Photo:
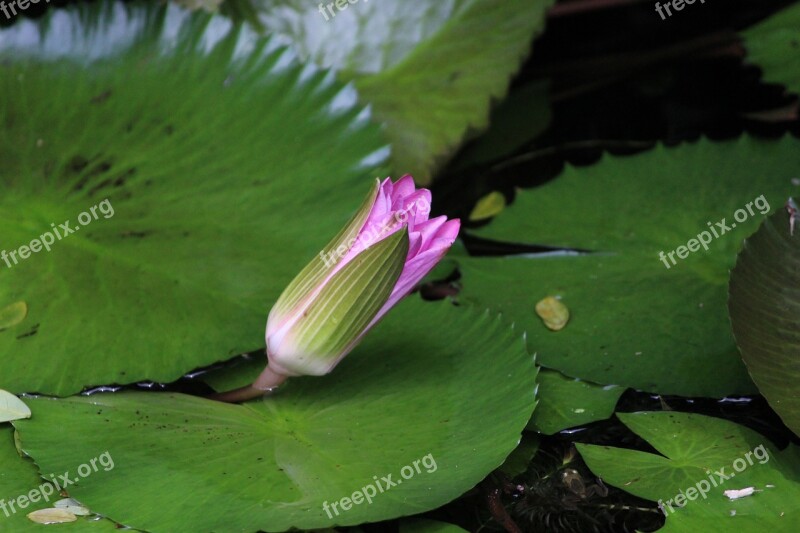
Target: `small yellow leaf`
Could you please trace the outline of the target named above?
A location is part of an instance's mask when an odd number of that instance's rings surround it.
[[[476,204],[469,216],[469,221],[478,221],[487,219],[497,215],[505,209],[506,201],[504,195],[497,191],[493,191],[479,200]]]
[[[4,390],[0,389],[0,423],[12,421],[31,417],[31,412],[27,405],[22,402],[18,397]]]
[[[28,309],[27,304],[22,301],[11,304],[5,307],[0,309],[0,331],[16,325],[23,321],[27,315]]]
[[[536,312],[543,321],[547,328],[554,331],[558,331],[564,328],[568,321],[570,316],[568,308],[561,301],[554,297],[548,296],[537,303],[535,307]]]
[[[43,524],[59,524],[77,521],[77,516],[63,509],[49,508],[31,512],[27,516],[30,520],[36,523]]]

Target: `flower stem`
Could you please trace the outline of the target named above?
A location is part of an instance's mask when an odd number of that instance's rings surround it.
[[[209,399],[229,403],[238,403],[270,395],[289,377],[275,372],[267,366],[259,377],[250,385],[222,393],[217,393],[206,397]]]

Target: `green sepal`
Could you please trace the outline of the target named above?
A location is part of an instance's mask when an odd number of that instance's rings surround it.
[[[275,304],[271,312],[271,316],[285,316],[301,305],[303,301],[324,279],[335,265],[327,265],[321,255],[314,258],[290,283],[283,292]],[[380,180],[376,178],[375,184],[347,225],[337,234],[323,250],[323,254],[332,252],[352,239],[356,238],[364,225],[370,213],[380,187]]]
[[[278,363],[291,371],[306,375],[323,375],[330,371],[345,354],[345,350],[361,335],[389,298],[403,270],[409,247],[408,233],[406,228],[368,248],[334,275],[286,335],[277,351]]]

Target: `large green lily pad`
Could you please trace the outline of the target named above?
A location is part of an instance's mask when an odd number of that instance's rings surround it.
[[[143,380],[172,381],[187,371],[264,345],[263,332],[268,310],[286,284],[329,241],[357,207],[389,152],[368,115],[354,105],[356,92],[337,83],[331,75],[297,63],[291,52],[224,19],[164,6],[99,2],[94,5],[52,10],[40,22],[22,21],[0,32],[0,194],[2,249],[13,251],[68,221],[73,232],[50,246],[10,266],[0,263],[0,306],[21,301],[27,303],[28,317],[0,333],[0,389],[68,395],[90,385]]]
[[[637,496],[661,503],[668,520],[661,532],[710,531],[732,529],[741,533],[760,533],[764,531],[793,531],[800,515],[797,504],[800,493],[800,452],[795,445],[780,453],[765,437],[749,429],[729,421],[701,415],[676,412],[643,412],[617,415],[624,424],[651,444],[661,455],[612,447],[578,444],[578,449],[590,469],[608,483]],[[733,500],[722,493],[728,490],[742,490],[751,487],[756,491],[752,495]],[[679,502],[683,507],[676,506],[675,497],[682,494]]]
[[[653,151],[629,157],[608,157],[588,168],[567,168],[561,177],[541,187],[520,193],[514,203],[478,234],[483,237],[520,243],[535,243],[580,251],[571,253],[497,258],[457,258],[462,274],[461,301],[501,311],[528,332],[529,343],[543,365],[580,379],[668,394],[717,397],[755,391],[733,341],[726,306],[727,278],[743,238],[755,229],[768,211],[778,208],[796,187],[790,181],[800,173],[800,143],[791,137],[769,142],[746,138],[717,144],[704,140],[674,148],[658,147]],[[570,321],[561,331],[549,331],[534,311],[536,302],[548,296],[559,296],[570,311]],[[718,238],[712,238],[707,251],[700,247],[683,260],[673,253],[675,264],[662,262],[658,253],[668,254],[709,229],[709,222],[718,232]],[[725,219],[726,232],[715,225]]]
[[[492,314],[457,308],[446,302],[425,303],[415,298],[401,303],[328,377],[294,378],[275,396],[241,405],[230,405],[178,394],[122,393],[63,399],[29,398],[34,417],[25,423],[16,422],[23,446],[44,472],[63,471],[108,450],[117,466],[107,475],[87,478],[71,489],[74,496],[101,513],[124,524],[154,532],[193,531],[239,532],[318,528],[383,520],[436,508],[464,493],[497,467],[516,446],[533,409],[536,368],[521,335]],[[389,474],[399,484],[346,511],[323,510],[324,503],[332,504]],[[412,476],[404,467],[416,461],[421,469]]]
[[[543,29],[546,12],[554,0],[416,0],[412,2],[397,0],[339,2],[346,8],[340,11],[332,4],[333,15],[325,8],[320,12],[317,4],[298,0],[258,0],[256,4],[264,27],[287,37],[303,57],[311,58],[320,65],[338,69],[343,80],[354,80],[363,102],[373,105],[376,118],[388,124],[387,133],[393,145],[393,167],[397,173],[411,172],[421,183],[429,183],[435,171],[458,147],[468,134],[487,128],[492,102],[504,98],[511,78],[529,52],[533,36]]]
[[[787,209],[781,209],[765,221],[756,233],[747,239],[731,276],[729,306],[733,332],[745,363],[760,392],[791,429],[800,436],[800,224],[795,220],[794,231]]]

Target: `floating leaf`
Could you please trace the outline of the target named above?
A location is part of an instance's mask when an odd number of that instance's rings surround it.
[[[27,405],[21,401],[18,397],[4,390],[0,389],[0,423],[31,417],[31,412]]]
[[[332,75],[299,64],[290,51],[220,17],[188,12],[173,5],[129,4],[102,1],[49,10],[39,21],[21,20],[0,32],[0,162],[0,230],[7,247],[25,246],[65,220],[73,222],[93,208],[98,219],[3,272],[0,302],[27,301],[31,314],[15,334],[0,334],[0,386],[12,391],[69,395],[91,385],[151,380],[169,383],[190,370],[264,346],[263,328],[269,308],[292,278],[331,239],[330,228],[340,228],[356,208],[388,153],[377,126],[369,125],[369,114],[355,106],[356,90],[337,83]]]
[[[604,386],[567,377],[556,371],[543,369],[538,374],[537,407],[527,428],[548,435],[570,428],[609,418],[613,413],[616,405],[625,388],[613,385]]]
[[[497,468],[516,446],[533,409],[536,368],[521,335],[492,314],[455,307],[450,302],[425,303],[413,297],[397,306],[328,377],[292,378],[276,395],[244,405],[231,405],[178,394],[120,393],[58,399],[32,399],[34,415],[30,422],[16,422],[25,452],[31,455],[44,472],[64,472],[107,450],[115,462],[114,470],[97,472],[70,487],[70,494],[93,511],[135,528],[153,532],[196,531],[284,531],[292,527],[310,529],[383,520],[433,509],[455,499]],[[329,517],[322,506],[339,501],[388,474],[403,482],[373,499]],[[185,513],[186,494],[203,503],[203,513]],[[403,479],[400,472],[416,460],[421,470]]]
[[[411,172],[420,183],[429,182],[438,166],[456,150],[469,132],[487,128],[491,102],[504,98],[511,78],[529,52],[532,39],[544,26],[546,12],[554,0],[456,0],[448,2],[437,0],[406,0],[359,1],[346,6],[344,11],[334,8],[324,16],[315,5],[299,0],[260,0],[261,22],[267,29],[287,37],[302,56],[310,58],[320,65],[339,69],[341,78],[355,81],[362,102],[371,104],[377,119],[386,122],[393,149],[393,166],[397,174]]]
[[[764,437],[749,429],[726,420],[701,415],[673,412],[647,412],[617,415],[623,423],[653,446],[662,455],[605,446],[577,444],[578,450],[591,470],[606,482],[637,496],[661,503],[667,516],[666,526],[659,532],[714,531],[723,523],[741,533],[761,533],[765,531],[790,531],[800,518],[800,511],[796,503],[800,497],[800,449],[792,445],[781,453]],[[725,497],[724,491],[750,486],[760,491],[751,497],[733,501]],[[679,503],[686,504],[681,509],[674,501],[680,494]]]
[[[666,394],[715,397],[756,391],[732,339],[726,304],[728,277],[743,238],[757,227],[767,210],[760,207],[778,208],[796,188],[790,180],[800,174],[800,142],[790,137],[777,141],[761,141],[744,137],[734,142],[713,143],[706,140],[673,148],[658,147],[652,151],[629,157],[606,156],[592,167],[566,169],[562,176],[540,187],[519,194],[514,204],[476,233],[485,238],[527,244],[533,243],[584,251],[540,256],[492,257],[456,257],[461,274],[460,301],[499,311],[527,331],[530,345],[543,365],[576,378]],[[556,335],[545,329],[530,306],[544,294],[558,294],[568,303],[572,317],[568,326]],[[658,256],[684,245],[723,219],[729,230],[676,264],[667,269]]]
[[[747,239],[731,275],[729,291],[729,309],[734,335],[749,373],[763,395],[789,428],[800,436],[800,231],[790,231],[790,214],[783,208],[763,222],[756,233]]]

